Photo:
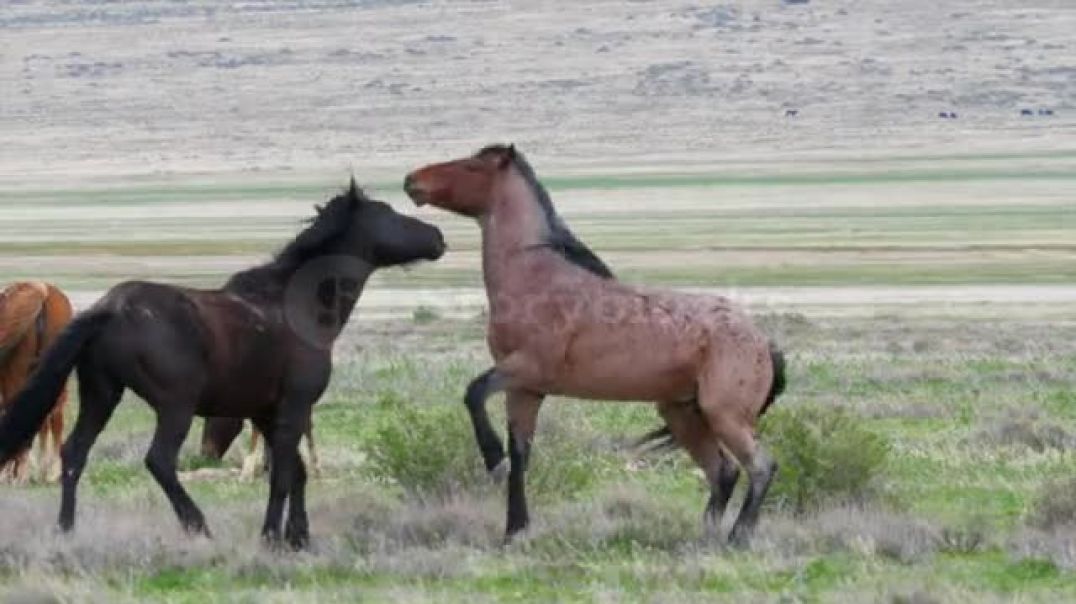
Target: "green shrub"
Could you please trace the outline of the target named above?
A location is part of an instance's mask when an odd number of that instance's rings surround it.
[[[824,503],[862,500],[872,494],[875,478],[885,465],[891,447],[884,438],[862,427],[859,419],[842,410],[834,408],[801,406],[792,408],[776,408],[761,422],[762,439],[779,464],[778,474],[770,492],[769,501],[797,512],[813,509]]]
[[[383,394],[377,404],[387,407],[375,415],[382,418],[376,427],[368,451],[371,473],[377,478],[387,479],[412,492],[440,495],[489,484],[468,416],[462,404],[421,405],[402,401],[398,395]],[[554,494],[558,498],[571,497],[590,488],[616,464],[616,457],[603,443],[595,441],[585,416],[573,417],[571,422],[560,420],[551,412],[540,418],[527,478],[528,494],[536,498]],[[488,405],[492,415],[497,416],[500,399],[492,399]]]
[[[420,305],[413,310],[412,317],[414,323],[421,324],[426,324],[431,323],[441,318],[441,316],[435,309],[426,306]]]
[[[445,494],[486,481],[485,473],[467,414],[462,404],[454,405],[445,403],[421,405],[403,401],[397,394],[391,392],[382,395],[376,404],[383,407],[376,415],[380,418],[368,451],[370,468],[375,477],[389,479],[408,491],[424,493]]]

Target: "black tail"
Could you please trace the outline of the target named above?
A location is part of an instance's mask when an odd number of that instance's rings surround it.
[[[786,377],[785,373],[786,363],[783,353],[771,343],[770,348],[771,360],[773,368],[773,377],[767,397],[759,413],[759,417],[765,414],[768,409],[775,401],[778,396],[783,393],[786,387]],[[633,443],[632,448],[637,449],[649,447],[645,452],[653,452],[676,448],[677,444],[674,439],[668,426],[662,426],[642,436]]]
[[[63,388],[85,345],[100,329],[110,317],[110,313],[102,311],[90,311],[78,317],[67,326],[47,351],[26,385],[8,404],[0,420],[0,466],[8,463],[12,458],[31,444],[34,436],[53,408]]]
[[[649,452],[654,452],[666,449],[674,448],[676,445],[668,426],[663,426],[649,432],[643,436],[634,441],[631,446],[632,449],[645,449],[644,453]]]
[[[771,359],[773,371],[773,376],[770,389],[765,402],[760,410],[759,414],[760,418],[776,400],[777,397],[783,393],[786,387],[786,374],[785,376],[786,363],[784,355],[775,345],[771,343],[770,348]]]

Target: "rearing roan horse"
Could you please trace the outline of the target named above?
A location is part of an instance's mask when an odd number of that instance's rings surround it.
[[[64,531],[73,528],[77,485],[92,446],[128,387],[153,408],[158,422],[144,463],[171,503],[184,529],[209,535],[204,516],[176,477],[177,456],[195,415],[251,419],[272,445],[273,458],[263,536],[271,544],[279,543],[285,504],[288,508],[284,537],[293,548],[306,547],[309,537],[305,503],[306,473],[297,449],[301,433],[308,426],[312,407],[327,387],[332,369],[332,345],[352,312],[368,276],[377,268],[440,258],[446,246],[438,228],[394,211],[388,204],[367,198],[352,182],[350,189],[326,203],[312,222],[268,263],[233,275],[220,290],[199,290],[146,282],[121,283],[73,321],[46,354],[27,386],[0,419],[0,464],[22,449],[47,413],[71,370],[77,366],[80,404],[76,425],[63,447],[62,497],[58,524]]]
[[[742,465],[749,478],[749,491],[729,538],[736,543],[745,543],[757,521],[761,504],[776,470],[776,463],[756,441],[755,421],[784,388],[783,357],[747,316],[724,298],[636,288],[617,282],[606,265],[568,230],[526,159],[511,146],[487,146],[474,156],[421,168],[406,176],[404,188],[417,205],[430,204],[477,220],[482,232],[483,273],[490,306],[487,340],[496,364],[468,386],[465,399],[487,470],[496,471],[504,461],[504,450],[484,408],[488,396],[506,390],[510,465],[508,485],[506,539],[526,527],[529,521],[524,488],[524,476],[539,408],[546,395],[565,395],[591,399],[655,401],[666,426],[649,437],[668,435],[689,453],[710,481],[711,491],[704,518],[711,531],[724,512]]]

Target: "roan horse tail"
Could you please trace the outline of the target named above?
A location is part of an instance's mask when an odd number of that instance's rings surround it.
[[[47,351],[25,386],[7,406],[0,420],[0,466],[5,465],[24,449],[30,445],[34,436],[53,408],[58,397],[87,342],[97,334],[111,316],[110,312],[102,310],[91,310],[78,317],[64,329]]]
[[[773,376],[769,392],[765,401],[759,412],[759,417],[765,414],[768,409],[784,391],[787,385],[786,374],[786,361],[783,353],[771,342],[770,351],[773,372]],[[668,426],[663,426],[648,433],[634,441],[632,449],[640,449],[646,447],[648,452],[657,452],[677,448],[677,444],[674,439]]]

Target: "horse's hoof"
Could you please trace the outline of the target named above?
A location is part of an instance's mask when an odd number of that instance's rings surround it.
[[[305,533],[300,534],[290,534],[285,537],[288,545],[292,551],[304,551],[309,548],[310,540],[309,534]]]
[[[265,548],[271,551],[275,552],[284,551],[282,536],[278,533],[262,533],[262,542]]]
[[[510,472],[510,461],[506,458],[501,460],[493,469],[488,472],[492,480],[496,484],[501,484],[505,482]]]
[[[744,530],[736,530],[735,527],[731,533],[730,533],[728,541],[729,546],[735,549],[742,550],[748,549],[750,546],[751,538],[750,531]]]

